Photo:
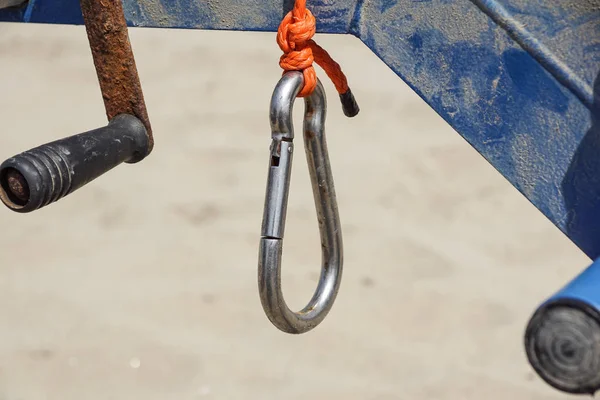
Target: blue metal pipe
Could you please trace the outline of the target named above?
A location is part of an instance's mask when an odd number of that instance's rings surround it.
[[[595,262],[558,292],[543,303],[534,314],[529,322],[525,335],[525,347],[530,364],[545,381],[554,387],[565,392],[581,394],[593,394],[600,389],[600,259]]]

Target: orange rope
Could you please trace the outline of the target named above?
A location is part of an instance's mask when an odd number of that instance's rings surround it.
[[[281,56],[279,66],[286,71],[302,71],[304,76],[304,85],[297,97],[308,97],[314,90],[317,84],[316,73],[312,64],[316,62],[326,73],[334,84],[339,94],[346,94],[349,89],[346,77],[339,66],[324,49],[311,39],[316,31],[316,24],[315,17],[306,7],[306,0],[295,0],[294,8],[284,17],[278,29],[277,42],[284,54]]]

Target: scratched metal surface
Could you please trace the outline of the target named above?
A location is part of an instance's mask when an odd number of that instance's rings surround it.
[[[355,34],[405,81],[544,214],[591,258],[600,256],[600,132],[596,100],[600,84],[597,79],[600,69],[600,0],[383,0],[313,0],[308,2],[317,19],[319,32]],[[291,0],[125,0],[124,9],[130,26],[234,30],[275,31],[282,16],[292,5]],[[77,0],[33,0],[23,8],[0,11],[0,21],[81,24],[82,20]]]

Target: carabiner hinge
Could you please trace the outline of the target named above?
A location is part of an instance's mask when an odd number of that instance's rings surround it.
[[[271,144],[270,153],[269,172],[268,176],[262,227],[261,232],[261,237],[283,239],[291,174],[291,169],[293,154],[293,144],[291,140],[287,140],[273,139]]]

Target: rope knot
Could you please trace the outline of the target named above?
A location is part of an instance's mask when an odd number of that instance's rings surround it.
[[[314,91],[317,82],[316,73],[313,66],[314,58],[313,51],[310,44],[316,31],[316,20],[312,13],[306,8],[301,9],[295,6],[293,10],[287,13],[283,19],[278,29],[277,42],[284,54],[281,56],[279,64],[284,71],[302,71],[304,75],[304,85],[297,97],[305,97],[309,95]]]
[[[296,0],[293,9],[285,15],[279,26],[277,36],[277,43],[284,54],[281,56],[279,65],[285,71],[302,71],[304,76],[304,85],[297,97],[307,97],[315,90],[317,83],[317,76],[312,62],[316,62],[325,72],[334,84],[340,96],[344,112],[348,116],[355,116],[359,111],[358,106],[348,86],[346,77],[338,63],[334,61],[328,53],[316,43],[312,39],[316,32],[316,21],[314,16],[306,7],[306,0]]]

